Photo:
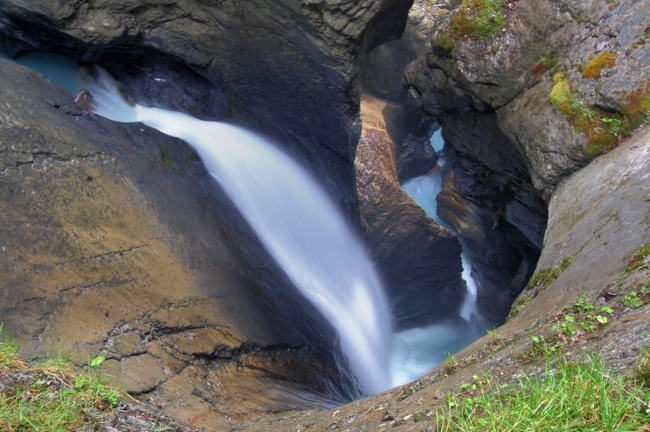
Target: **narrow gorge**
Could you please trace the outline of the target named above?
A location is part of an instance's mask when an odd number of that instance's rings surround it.
[[[538,340],[555,340],[570,361],[587,351],[601,356],[613,370],[625,370],[648,343],[650,208],[650,6],[637,1],[493,0],[217,0],[74,0],[0,1],[0,195],[0,319],[3,331],[21,343],[21,353],[27,360],[60,353],[81,369],[98,354],[107,357],[102,369],[123,389],[171,418],[200,430],[436,430],[436,416],[448,393],[487,372],[510,384],[520,372],[539,373],[540,364],[530,360]],[[602,326],[572,334],[556,330],[579,298],[612,311]],[[632,293],[640,299],[637,308],[625,301]]]

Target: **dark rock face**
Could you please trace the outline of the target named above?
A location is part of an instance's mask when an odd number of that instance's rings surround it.
[[[456,317],[466,292],[465,282],[461,279],[462,267],[460,257],[462,249],[455,235],[432,221],[400,186],[397,176],[394,145],[386,131],[383,114],[386,103],[369,97],[363,97],[361,104],[361,114],[363,129],[356,157],[357,176],[361,216],[367,239],[390,298],[397,330],[424,326]]]
[[[494,114],[469,112],[462,115],[448,115],[443,118],[443,136],[452,149],[450,157],[455,173],[455,184],[462,196],[494,213],[497,217],[507,221],[518,229],[528,240],[531,246],[541,250],[547,215],[544,203],[530,181],[523,159],[512,146],[506,135],[502,133],[497,124]]]
[[[24,2],[10,0],[0,4],[0,30],[5,51],[12,55],[35,49],[53,51],[86,62],[97,62],[116,75],[139,100],[152,105],[181,110],[203,118],[230,119],[268,135],[305,162],[354,220],[356,213],[353,160],[360,129],[358,121],[358,97],[354,85],[365,52],[384,41],[400,37],[412,0],[355,1],[293,0],[271,1],[262,0],[205,2],[192,0],[143,3],[130,0],[119,1],[101,0],[90,3],[69,2],[53,5],[45,1]]]
[[[477,303],[479,311],[489,324],[499,325],[504,322],[510,310],[510,306],[517,297],[532,274],[539,257],[539,250],[517,229],[504,219],[464,198],[456,186],[454,170],[449,170],[446,175],[443,188],[436,198],[438,205],[437,211],[440,218],[452,226],[468,247],[472,257],[472,277],[478,282]]]

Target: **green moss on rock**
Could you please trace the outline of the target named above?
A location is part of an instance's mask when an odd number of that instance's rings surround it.
[[[610,51],[603,51],[591,59],[586,66],[582,69],[582,77],[590,79],[599,79],[601,76],[603,68],[612,68],[615,66],[618,54]]]
[[[448,32],[446,32],[446,39],[452,41],[460,38],[466,35],[473,35],[483,40],[488,39],[505,27],[506,23],[506,18],[503,11],[504,5],[504,0],[462,0],[461,4],[452,15],[450,19]]]
[[[589,106],[575,90],[567,74],[560,72],[553,75],[554,85],[549,95],[550,102],[555,106],[560,109],[577,132],[584,133],[588,139],[584,149],[587,156],[594,157],[615,143],[617,137],[624,133],[624,115],[614,114]]]
[[[648,243],[635,252],[635,253],[632,257],[628,262],[628,264],[625,269],[625,272],[630,272],[642,266],[645,259],[647,257],[650,255],[650,243]]]
[[[571,264],[573,260],[573,256],[568,256],[563,259],[562,264],[540,270],[537,274],[532,277],[527,285],[526,284],[525,290],[529,290],[536,288],[540,290],[543,290],[554,282]]]

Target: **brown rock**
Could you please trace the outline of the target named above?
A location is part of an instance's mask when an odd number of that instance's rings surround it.
[[[386,103],[366,95],[362,100],[361,113],[363,124],[363,131],[356,156],[357,179],[362,220],[366,229],[365,233],[391,299],[397,328],[408,328],[426,325],[455,315],[465,295],[465,285],[460,276],[462,271],[460,259],[461,247],[454,234],[432,221],[401,187],[398,181],[395,163],[394,145],[386,133],[382,112]]]

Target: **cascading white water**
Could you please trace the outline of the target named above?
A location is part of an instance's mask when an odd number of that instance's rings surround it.
[[[302,167],[263,138],[253,133],[224,123],[200,121],[184,114],[126,103],[115,86],[111,77],[100,69],[96,69],[98,80],[83,83],[92,95],[96,113],[118,122],[142,122],[167,134],[183,139],[195,148],[210,173],[220,184],[255,231],[262,242],[304,296],[312,302],[337,331],[345,361],[340,364],[343,373],[352,378],[362,394],[369,395],[409,382],[422,376],[443,360],[447,352],[455,352],[477,338],[477,332],[463,320],[393,333],[388,303],[380,282],[365,251],[329,197]],[[22,57],[18,62],[38,70],[67,87],[74,95],[80,86],[75,61],[47,53],[36,53]],[[435,175],[414,180],[411,192],[421,203],[429,215],[435,218],[435,197],[440,189],[440,179]],[[470,306],[460,312],[469,323],[472,310]],[[470,265],[463,261],[468,283]]]
[[[181,113],[136,105],[132,107],[124,101],[107,74],[98,69],[98,80],[86,86],[92,95],[96,113],[112,120],[123,122],[141,122],[171,136],[182,139],[194,147],[210,173],[219,183],[257,234],[260,240],[304,296],[309,299],[336,329],[352,376],[364,394],[373,394],[392,387],[388,363],[391,328],[391,320],[387,299],[369,258],[337,208],[325,192],[301,166],[263,138],[246,130],[223,123],[202,121]]]

